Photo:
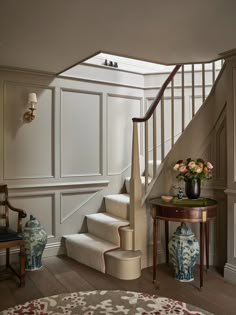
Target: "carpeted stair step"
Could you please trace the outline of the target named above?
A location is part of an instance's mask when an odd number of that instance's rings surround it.
[[[121,246],[120,236],[120,232],[119,230],[123,227],[125,227],[129,226],[129,221],[118,217],[116,217],[107,213],[96,213],[94,214],[86,215],[87,221],[88,232],[99,238],[104,239],[104,240],[112,243],[119,247]]]
[[[107,195],[105,198],[105,200],[106,212],[114,216],[122,218],[126,220],[130,219],[129,218],[130,200],[130,198],[128,194],[115,194],[113,195]]]
[[[125,280],[130,280],[139,278],[141,275],[141,252],[139,251],[126,251],[118,249],[116,250],[105,253],[106,269],[106,273],[120,279]]]
[[[83,233],[79,234],[75,234],[69,235],[64,236],[65,240],[65,244],[68,257],[72,258],[79,262],[104,273],[106,272],[105,267],[104,253],[108,251],[113,250],[118,247],[116,245],[110,242],[101,239],[89,233]]]
[[[68,257],[73,259],[82,264],[86,265],[103,273],[106,273],[115,277],[119,279],[128,280],[139,278],[141,274],[141,251],[128,251],[117,249],[116,245],[101,239],[89,233],[83,233],[79,234],[68,235],[64,236],[65,240],[65,244]]]

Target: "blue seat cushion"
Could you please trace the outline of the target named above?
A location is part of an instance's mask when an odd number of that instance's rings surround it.
[[[19,240],[22,240],[23,238],[22,234],[15,231],[9,228],[4,227],[0,227],[0,243],[3,242]]]

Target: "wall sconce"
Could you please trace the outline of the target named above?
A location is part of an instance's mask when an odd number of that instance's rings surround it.
[[[30,110],[28,111],[24,114],[24,119],[28,121],[29,122],[31,122],[35,117],[34,111],[36,110],[35,105],[37,102],[37,98],[36,93],[29,93],[28,96],[28,104],[30,105],[28,109]]]

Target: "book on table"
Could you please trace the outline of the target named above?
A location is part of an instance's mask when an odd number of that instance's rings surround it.
[[[206,206],[208,203],[206,198],[191,199],[187,198],[178,199],[177,197],[174,197],[172,203],[176,205],[191,206]]]

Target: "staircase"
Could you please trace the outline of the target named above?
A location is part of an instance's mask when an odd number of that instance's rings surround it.
[[[145,116],[141,118],[133,118],[133,135],[132,152],[131,177],[125,180],[126,193],[105,196],[105,212],[86,215],[87,225],[88,232],[64,236],[67,255],[79,262],[97,270],[123,280],[129,280],[138,278],[141,274],[141,269],[144,265],[142,259],[147,258],[148,230],[151,226],[147,223],[147,219],[150,215],[145,208],[145,201],[163,165],[163,161],[168,152],[165,147],[165,127],[161,125],[161,145],[157,143],[156,109],[159,103],[161,107],[161,118],[164,118],[164,93],[168,85],[171,84],[171,104],[172,108],[170,120],[171,120],[171,149],[179,136],[174,133],[174,77],[177,73],[178,78],[182,78],[182,84],[184,84],[184,66],[176,66],[173,71],[164,83],[157,96],[149,108]],[[140,173],[140,154],[139,150],[140,146],[138,136],[138,124],[144,123],[144,164]],[[152,135],[153,142],[151,152],[148,141],[149,137],[149,120],[151,117],[153,126]],[[193,86],[192,93],[192,118],[195,114],[194,90]],[[184,98],[184,88],[182,88],[182,111],[185,107]],[[183,113],[182,118],[182,133],[186,126]],[[202,92],[204,103],[206,95],[205,96],[205,85]],[[192,85],[194,85],[194,75],[192,75]],[[203,73],[202,82],[205,82],[204,72]],[[214,84],[215,77],[211,79]],[[194,65],[191,70],[194,72]],[[163,119],[160,124],[164,124]],[[144,177],[139,175],[144,173]],[[214,66],[213,73],[215,73]]]
[[[108,195],[104,198],[106,211],[101,213],[97,213],[86,215],[88,232],[84,233],[68,235],[64,236],[67,253],[67,255],[80,263],[84,264],[101,272],[106,273],[122,280],[129,280],[138,278],[141,274],[141,250],[133,250],[133,230],[130,226],[129,217],[130,219],[130,178],[125,179],[126,194],[120,194]],[[145,180],[143,176],[141,176],[142,185],[144,190],[144,184]],[[152,181],[150,177],[148,181]]]

